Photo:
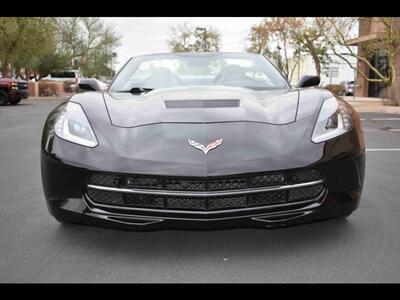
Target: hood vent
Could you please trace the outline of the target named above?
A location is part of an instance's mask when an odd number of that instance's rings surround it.
[[[226,108],[239,107],[240,102],[239,99],[226,99],[222,100],[170,100],[164,101],[165,105],[167,109],[192,108]]]

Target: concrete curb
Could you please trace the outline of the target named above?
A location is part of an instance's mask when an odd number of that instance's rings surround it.
[[[359,112],[376,112],[383,113],[396,114],[400,114],[400,106],[386,106],[380,101],[346,101],[350,104]]]

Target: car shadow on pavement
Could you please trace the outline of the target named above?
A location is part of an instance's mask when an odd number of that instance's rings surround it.
[[[32,105],[34,103],[25,102],[21,102],[16,105],[12,105],[8,104],[9,105],[0,106],[0,108],[4,109],[7,108],[16,108],[28,106]]]
[[[260,254],[273,256],[279,254],[278,256],[291,255],[295,252],[313,251],[317,248],[345,247],[346,243],[351,243],[357,235],[358,230],[354,223],[350,220],[340,218],[325,221],[279,229],[233,229],[205,231],[187,231],[173,230],[142,232],[123,231],[69,224],[65,225],[59,225],[52,238],[56,239],[59,246],[73,247],[75,251],[82,253],[89,253],[98,255],[102,257],[113,256],[116,252],[120,256],[136,258],[157,259],[161,257],[167,259],[180,255],[187,260],[209,255],[222,257],[240,255],[255,255]]]

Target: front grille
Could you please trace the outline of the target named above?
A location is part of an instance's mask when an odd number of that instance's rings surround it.
[[[212,197],[208,199],[208,204],[207,208],[212,210],[215,209],[236,208],[246,207],[247,205],[246,195],[234,195],[232,196],[231,196]]]
[[[270,191],[272,192],[262,193],[258,193],[250,194],[248,197],[248,206],[260,206],[277,204],[281,204],[286,203],[287,193],[286,191]]]
[[[248,187],[247,182],[247,178],[234,178],[230,179],[220,179],[210,180],[208,184],[208,190],[213,191],[229,190],[240,189],[245,189]]]
[[[102,191],[92,189],[88,189],[88,194],[90,198],[97,202],[101,204],[114,205],[121,206],[126,205],[126,201],[124,201],[124,195],[121,193],[114,192]]]
[[[88,188],[88,194],[92,201],[96,203],[109,205],[146,208],[180,209],[185,210],[208,210],[229,209],[251,207],[273,205],[289,203],[317,198],[323,192],[323,185],[321,184],[315,186],[298,188],[292,190],[272,191],[239,195],[203,197],[195,196],[165,196],[155,195],[133,194],[114,192],[101,191]]]
[[[315,169],[310,169],[312,170],[305,170],[294,172],[288,173],[287,176],[287,181],[290,183],[300,183],[305,182],[316,181],[321,179],[321,175],[319,171]]]
[[[125,194],[125,205],[131,207],[139,207],[162,208],[165,206],[164,203],[164,198],[159,196],[154,195],[136,194]],[[119,194],[123,194],[121,193],[116,193]]]
[[[279,173],[281,174],[273,174],[263,175],[251,177],[249,179],[249,186],[252,187],[262,187],[267,186],[280,185],[285,183],[285,178],[284,174]]]
[[[27,90],[28,88],[28,83],[22,82],[18,82],[17,86],[18,90]]]
[[[300,201],[310,199],[310,195],[311,197],[315,197],[320,194],[323,190],[323,186],[321,183],[317,185],[307,187],[291,189],[289,191],[288,200],[289,202],[294,201]]]
[[[108,174],[93,174],[90,179],[90,183],[97,185],[111,187],[121,187],[122,185],[122,180],[121,176],[114,175]]]
[[[206,184],[205,180],[194,180],[174,179],[166,179],[166,189],[169,190],[173,190],[194,191],[205,191],[206,189]]]
[[[88,186],[88,195],[94,203],[118,206],[145,208],[204,211],[229,209],[286,204],[307,200],[318,199],[324,191],[324,183],[313,183],[313,181],[322,181],[322,176],[318,170],[308,170],[303,171],[284,173],[269,173],[256,175],[204,178],[178,178],[124,175],[102,174],[94,174],[90,177],[89,184],[99,186],[114,187],[117,191],[109,191],[97,190],[93,187]],[[258,188],[290,185],[306,182],[312,185],[305,186],[264,191],[257,191]],[[151,190],[148,195],[145,191],[139,193],[130,193],[126,191],[119,192],[118,188],[138,190]],[[218,195],[228,190],[228,194]],[[207,196],[200,193],[210,192]],[[235,193],[229,195],[229,191],[235,191]]]
[[[166,204],[166,208],[175,209],[199,210],[205,210],[207,207],[206,199],[201,197],[179,197],[174,196],[170,197],[166,197],[167,199]]]
[[[126,177],[126,186],[131,188],[152,189],[161,189],[163,188],[163,184],[161,179],[157,178],[143,177]]]
[[[219,191],[243,189],[266,187],[300,183],[321,180],[322,178],[320,172],[315,169],[285,173],[269,173],[257,175],[218,177],[200,178],[196,177],[190,178],[173,177],[128,175],[129,176],[110,174],[100,174],[96,173],[91,176],[89,182],[91,184],[112,187],[122,187],[140,189],[169,190],[178,191]]]

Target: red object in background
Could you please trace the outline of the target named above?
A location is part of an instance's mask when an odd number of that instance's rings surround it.
[[[10,104],[14,105],[19,103],[23,99],[28,98],[29,94],[28,89],[28,82],[24,80],[15,79],[9,78],[0,78],[0,106],[3,105]]]

